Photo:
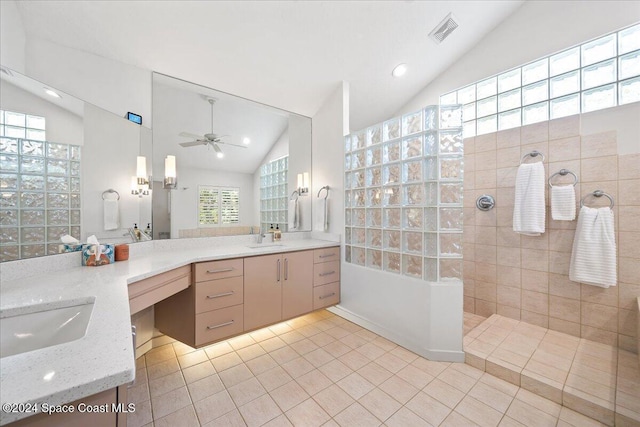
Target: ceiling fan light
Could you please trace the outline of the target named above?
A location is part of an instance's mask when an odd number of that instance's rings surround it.
[[[220,151],[216,154],[217,158],[222,159],[224,157],[224,153],[221,151]]]
[[[242,142],[243,142],[244,145],[249,145],[251,141],[250,138],[246,137],[244,137]]]

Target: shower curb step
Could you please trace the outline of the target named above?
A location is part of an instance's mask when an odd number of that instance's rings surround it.
[[[640,426],[640,368],[636,354],[615,347],[576,337],[494,314],[471,330],[464,338],[465,363],[547,399],[564,406],[609,426]]]

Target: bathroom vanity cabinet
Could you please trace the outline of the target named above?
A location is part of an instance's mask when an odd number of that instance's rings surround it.
[[[340,294],[339,247],[326,248],[195,263],[191,265],[192,284],[167,298],[155,303],[155,326],[162,332],[192,347],[199,347],[320,309],[338,303]]]
[[[262,326],[274,323],[312,311],[313,284],[312,280],[313,268],[313,251],[294,252],[245,258],[245,305],[244,322],[247,330],[255,329]]]

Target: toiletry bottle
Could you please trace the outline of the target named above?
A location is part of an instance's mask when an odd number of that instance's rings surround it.
[[[269,229],[268,232],[270,233],[274,233],[275,231],[274,226],[273,228],[273,224],[271,224]]]
[[[150,224],[151,223],[148,223],[146,229],[145,228],[145,232],[150,238],[152,235],[152,230]]]
[[[134,230],[133,228],[134,234],[135,236],[138,241],[141,239],[141,232],[139,228],[137,227],[137,223],[134,223]]]

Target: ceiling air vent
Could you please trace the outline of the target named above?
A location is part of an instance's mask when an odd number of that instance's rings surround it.
[[[451,13],[449,13],[431,32],[429,35],[435,42],[439,44],[453,32],[458,26]]]

